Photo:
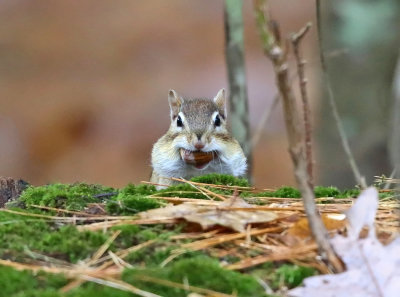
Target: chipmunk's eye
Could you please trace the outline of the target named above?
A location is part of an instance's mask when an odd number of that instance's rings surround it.
[[[216,115],[214,122],[214,125],[217,127],[221,125],[221,121],[219,115]]]
[[[177,126],[179,127],[183,127],[183,123],[181,118],[179,115],[177,118]]]

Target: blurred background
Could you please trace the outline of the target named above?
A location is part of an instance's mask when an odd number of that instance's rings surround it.
[[[172,88],[186,96],[213,97],[221,87],[228,88],[224,49],[224,1],[206,0],[154,0],[150,1],[106,0],[56,1],[0,0],[0,175],[22,178],[35,185],[53,182],[87,182],[119,187],[131,182],[136,183],[150,178],[150,155],[152,144],[167,131],[169,124],[168,90]],[[333,1],[323,6],[324,40],[327,49],[329,72],[350,141],[361,170],[371,181],[374,174],[391,174],[394,157],[399,155],[393,123],[396,97],[393,86],[399,46],[399,4],[395,0],[360,1]],[[316,27],[314,26],[302,43],[302,51],[307,62],[306,71],[313,112],[316,176],[318,184],[346,187],[355,183],[340,144],[327,102],[321,78]],[[252,1],[244,1],[245,60],[247,77],[251,132],[256,133],[263,114],[271,107],[276,91],[271,64],[262,52],[253,16]],[[259,134],[260,138],[253,150],[253,173],[255,186],[274,187],[294,184],[291,161],[287,152],[287,144],[280,103]],[[315,2],[310,0],[276,0],[271,2],[272,16],[278,20],[284,35],[297,31],[308,21],[315,23]]]

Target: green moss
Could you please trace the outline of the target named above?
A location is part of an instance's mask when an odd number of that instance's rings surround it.
[[[138,244],[136,237],[137,233],[139,233],[141,229],[142,228],[138,225],[121,225],[110,228],[113,231],[118,230],[122,231],[113,243],[113,246],[117,246],[119,248],[125,249],[135,245]]]
[[[40,290],[34,289],[30,289],[22,291],[12,295],[12,297],[61,297],[60,293],[57,290],[53,289],[42,289],[44,290],[38,289]]]
[[[301,196],[300,191],[292,187],[285,187],[287,186],[279,188],[276,192],[275,190],[275,197],[290,198],[300,198]]]
[[[194,182],[195,182],[211,184],[220,185],[236,186],[245,187],[250,187],[249,181],[243,178],[238,178],[231,175],[212,173],[214,174],[210,174],[194,177],[190,180]]]
[[[155,186],[144,185],[140,185],[136,186],[132,184],[130,184],[119,191],[118,195],[107,202],[106,209],[109,214],[116,215],[130,215],[135,214],[139,212],[161,207],[166,204],[162,201],[157,199],[145,197],[156,192]]]
[[[178,249],[179,247],[176,243],[170,242],[170,237],[179,233],[180,231],[179,226],[172,230],[170,230],[164,225],[153,225],[149,226],[139,225],[122,225],[111,228],[114,230],[120,230],[122,231],[114,242],[112,246],[119,249],[123,249],[131,247],[150,240],[155,240],[155,242],[148,246],[131,253],[125,258],[125,261],[133,265],[137,265],[141,266],[145,265],[151,267],[160,265],[166,258],[170,256],[172,250]]]
[[[246,192],[245,197],[270,197],[289,198],[300,198],[301,196],[300,191],[292,187],[285,186],[280,188],[275,191],[268,191],[257,193],[247,193]]]
[[[157,195],[167,197],[180,197],[184,198],[201,199],[208,199],[205,195],[200,192],[195,188],[188,184],[182,184],[184,183],[180,184],[179,184],[171,186],[166,189],[160,190],[157,193]]]
[[[337,188],[332,186],[327,187],[321,186],[317,186],[314,188],[315,198],[324,197],[344,198],[353,197],[357,197],[360,193],[360,189],[353,189],[341,191]],[[242,193],[241,196],[246,197],[269,197],[292,198],[301,198],[301,194],[300,191],[292,187],[285,186],[280,188],[275,191],[269,191],[257,193]],[[392,193],[380,193],[380,197],[384,197],[389,196],[394,194]]]
[[[49,226],[45,221],[36,219],[28,219],[27,217],[0,212],[0,258],[9,258],[14,259],[14,256],[24,251],[25,246],[30,247],[38,242],[42,239],[43,233],[50,232],[51,230]]]
[[[35,248],[53,256],[65,256],[67,261],[74,262],[88,258],[93,253],[107,240],[108,236],[101,232],[78,231],[75,226],[69,225],[61,227],[57,232],[54,232],[44,234],[42,239],[34,246]]]
[[[123,279],[140,288],[164,296],[188,296],[186,291],[143,281],[137,278],[142,275],[168,280],[181,284],[187,281],[191,285],[238,296],[267,296],[252,274],[264,279],[274,290],[282,286],[294,287],[300,284],[305,277],[315,274],[313,269],[288,264],[276,263],[265,264],[249,270],[244,274],[227,270],[221,267],[218,262],[209,257],[210,251],[188,251],[175,258],[163,268],[159,266],[186,242],[192,239],[170,240],[171,235],[180,233],[183,224],[169,225],[122,225],[113,227],[106,231],[94,232],[81,232],[73,225],[63,225],[59,222],[0,212],[0,258],[24,262],[36,256],[29,251],[71,262],[83,261],[94,254],[116,229],[122,231],[109,247],[112,252],[128,248],[150,240],[155,240],[152,244],[135,252],[131,252],[124,260],[136,268],[124,272]],[[179,184],[158,192],[153,186],[143,185],[129,185],[118,191],[111,188],[85,184],[63,185],[57,184],[40,187],[30,187],[22,195],[21,199],[28,207],[27,212],[42,212],[30,206],[35,204],[75,210],[81,210],[89,203],[107,201],[106,207],[110,214],[131,214],[165,205],[165,201],[146,197],[153,195],[209,199],[200,193],[192,193],[197,190],[188,184]],[[59,294],[59,289],[67,283],[64,277],[41,273],[33,275],[29,272],[22,272],[0,266],[0,296],[25,297],[89,297],[108,296],[122,297],[135,296],[131,293],[88,282],[64,295]],[[212,174],[192,179],[196,182],[242,186],[250,186],[246,180],[224,175]],[[359,189],[340,192],[336,187],[315,187],[316,197],[353,197],[359,195]],[[259,196],[282,197],[300,197],[299,191],[291,187],[283,187],[277,190],[257,194],[251,193],[242,193],[242,197],[255,197],[252,202]],[[238,261],[235,256],[224,256],[223,261],[230,263]],[[223,194],[232,194],[232,190],[213,189],[209,186],[210,190]],[[112,198],[104,199],[101,194],[116,193]],[[258,252],[251,251],[245,256],[256,256]],[[380,197],[390,196],[394,193],[382,193]],[[189,225],[186,231],[192,232]]]
[[[303,279],[317,274],[316,270],[312,268],[289,264],[285,264],[276,269],[274,276],[275,280],[275,286],[278,288],[282,280],[288,288],[292,288],[298,286],[302,283]]]
[[[48,274],[40,272],[35,275],[28,271],[17,271],[10,267],[0,266],[0,282],[1,284],[0,297],[8,297],[12,296],[25,297],[32,296],[43,297],[56,297],[60,296],[54,288],[59,288],[65,285],[68,281],[61,275]]]
[[[140,195],[128,195],[126,196],[117,198],[116,200],[111,200],[107,202],[106,207],[107,213],[114,215],[132,215],[144,211],[151,209],[158,208],[165,205],[162,201],[152,198],[147,198]]]
[[[337,194],[337,198],[355,198],[360,195],[360,190],[358,189],[350,189],[342,191],[338,196]]]
[[[166,243],[158,242],[149,246],[137,251],[130,253],[124,260],[132,265],[147,267],[159,267],[160,264],[170,256],[172,251],[179,247],[172,245]]]
[[[84,209],[88,203],[101,202],[101,198],[98,198],[97,195],[116,192],[113,188],[96,185],[90,185],[82,183],[75,184],[55,184],[36,187],[29,187],[21,194],[20,199],[28,208],[31,205],[36,205],[52,207],[78,211]]]
[[[209,174],[201,176],[193,177],[190,181],[201,183],[232,186],[246,187],[250,186],[249,182],[243,178],[237,178],[230,175],[218,174]],[[191,185],[186,183],[179,183],[181,184],[174,185],[162,190],[158,191],[158,195],[166,197],[177,197],[199,199],[210,199],[202,193]],[[205,186],[210,190],[218,194],[228,195],[232,194],[233,190],[226,190],[218,189]]]
[[[154,186],[150,185],[146,185],[142,184],[138,185],[128,184],[126,187],[122,188],[119,192],[119,197],[135,195],[140,195],[145,196],[153,194],[156,192],[156,188]]]
[[[79,287],[70,291],[69,293],[62,295],[62,297],[130,297],[137,296],[132,293],[117,289],[116,289],[102,285],[100,285],[93,283],[85,283]]]
[[[58,226],[53,223],[27,217],[0,212],[0,258],[18,259],[22,257],[26,257],[25,252],[26,249],[46,255],[65,260],[74,262],[85,259],[98,249],[109,237],[101,232],[91,232],[87,231],[83,232],[78,231],[75,226],[71,225],[63,226]]]
[[[284,286],[290,288],[300,285],[305,278],[318,274],[317,270],[313,268],[295,265],[293,264],[282,264],[274,262],[267,262],[250,271],[250,273],[256,277],[261,279],[268,283],[273,290],[278,290]]]
[[[314,189],[315,196],[318,198],[321,197],[337,197],[340,193],[340,192],[336,187],[330,186],[331,187],[316,186]]]
[[[140,288],[165,297],[185,297],[189,293],[184,290],[160,285],[143,281],[138,278],[142,275],[167,280],[180,283],[186,282],[193,286],[204,288],[228,294],[236,293],[239,296],[266,296],[263,289],[253,277],[225,269],[220,266],[218,262],[208,257],[201,256],[188,259],[179,260],[164,268],[142,269],[133,269],[125,270],[122,277],[124,281],[126,281]]]
[[[1,284],[0,297],[96,297],[100,296],[115,297],[130,297],[134,294],[123,291],[105,286],[92,283],[86,283],[75,289],[65,294],[59,293],[59,289],[66,285],[69,281],[61,274],[47,274],[43,272],[38,272],[36,275],[29,271],[18,271],[8,267],[0,267],[0,282]]]

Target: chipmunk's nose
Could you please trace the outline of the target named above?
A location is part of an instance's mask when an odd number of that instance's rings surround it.
[[[200,141],[199,141],[195,143],[194,146],[197,150],[199,150],[203,149],[205,145]]]

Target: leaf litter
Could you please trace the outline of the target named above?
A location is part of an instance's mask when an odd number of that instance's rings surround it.
[[[167,261],[174,261],[174,253],[178,254],[188,250],[192,251],[205,250],[217,257],[233,256],[239,258],[237,262],[219,262],[226,268],[232,270],[241,270],[259,265],[269,261],[287,261],[316,268],[323,273],[329,273],[327,267],[318,260],[317,247],[311,236],[301,200],[297,198],[267,197],[257,197],[239,198],[235,187],[229,187],[208,185],[210,189],[234,191],[230,194],[218,194],[214,196],[220,200],[183,198],[180,190],[180,197],[161,197],[157,195],[148,195],[149,199],[163,199],[171,204],[165,207],[151,210],[132,216],[109,216],[89,215],[84,212],[73,212],[74,217],[63,216],[41,215],[4,210],[8,212],[71,224],[79,223],[77,227],[81,230],[106,230],[111,227],[126,225],[176,224],[184,220],[192,224],[201,226],[201,229],[183,229],[181,234],[170,237],[182,248],[172,252]],[[333,245],[348,267],[347,275],[326,275],[307,279],[304,287],[290,291],[291,296],[339,296],[334,294],[347,285],[343,290],[346,296],[355,290],[360,290],[358,296],[394,296],[392,292],[399,292],[400,279],[398,270],[400,266],[398,253],[400,241],[394,238],[399,231],[398,213],[398,204],[392,200],[379,201],[369,198],[376,195],[376,189],[365,192],[356,200],[352,198],[338,199],[323,197],[316,199],[324,204],[317,205],[326,226],[332,236]],[[65,273],[72,279],[71,288],[83,281],[91,281],[120,287],[142,296],[151,296],[144,292],[140,292],[119,280],[121,272],[126,264],[122,259],[128,255],[130,248],[114,253],[106,249],[119,233],[115,233],[84,266],[59,267],[54,263],[50,263],[51,269],[44,266],[35,266],[9,261],[2,261],[3,265],[35,271],[40,268],[51,273]],[[361,239],[357,234],[365,232],[365,224],[371,229],[368,236]],[[199,184],[197,191],[203,192],[207,184]],[[255,189],[242,187],[240,191],[255,192]],[[377,236],[373,233],[375,217]],[[347,232],[347,238],[338,234]],[[135,249],[145,247],[140,243]],[[380,274],[376,275],[377,271],[383,271],[384,275]],[[181,243],[185,239],[193,240]],[[336,276],[344,279],[335,280]]]
[[[379,203],[377,190],[371,187],[363,191],[351,208],[346,213],[348,222],[347,237],[340,235],[335,235],[331,240],[332,245],[345,264],[347,269],[345,272],[333,275],[324,275],[311,277],[304,280],[304,287],[295,288],[289,292],[289,296],[296,297],[331,297],[335,296],[370,297],[399,297],[400,287],[400,237],[395,238],[392,242],[385,246],[380,242],[376,236],[374,223]],[[368,235],[364,238],[360,238],[360,234],[363,228],[368,228]]]
[[[264,210],[257,210],[255,206],[248,203],[236,196],[224,201],[214,203],[214,205],[200,205],[189,202],[185,202],[179,205],[172,205],[162,208],[149,210],[140,214],[141,219],[160,218],[166,219],[181,218],[187,221],[200,224],[204,230],[216,225],[227,227],[238,232],[245,232],[247,224],[256,223],[264,223],[272,221],[278,218],[278,215],[272,211]],[[252,210],[254,211],[236,210],[236,208]]]

